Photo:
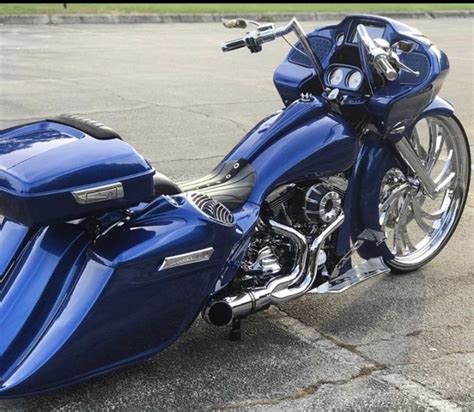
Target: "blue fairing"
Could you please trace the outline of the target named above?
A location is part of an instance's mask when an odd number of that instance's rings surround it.
[[[417,47],[410,53],[402,53],[400,57],[403,63],[420,72],[420,76],[415,76],[407,72],[402,71],[397,81],[385,83],[383,87],[378,87],[368,102],[367,109],[378,127],[386,129],[399,122],[408,122],[419,115],[427,105],[431,103],[438,93],[449,70],[448,57],[417,30],[404,24],[388,18],[370,15],[351,15],[342,20],[339,24],[320,28],[308,34],[314,50],[320,61],[324,71],[323,80],[324,87],[331,86],[328,82],[328,72],[333,65],[348,64],[356,68],[364,69],[365,80],[364,92],[369,92],[367,81],[373,82],[373,76],[367,69],[364,59],[361,59],[358,45],[355,39],[356,26],[361,23],[368,26],[377,25],[383,28],[382,37],[391,44],[399,40],[412,41]],[[274,75],[274,83],[285,105],[289,105],[303,93],[310,92],[317,95],[322,92],[321,83],[317,81],[316,74],[309,61],[296,50],[292,49],[284,60],[278,67]],[[338,44],[340,37],[343,41]]]

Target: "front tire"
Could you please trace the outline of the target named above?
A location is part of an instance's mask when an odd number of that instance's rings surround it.
[[[415,175],[395,167],[387,170],[380,183],[379,202],[379,224],[386,237],[385,245],[393,255],[393,259],[386,259],[386,263],[394,273],[404,273],[416,270],[428,263],[444,248],[457,227],[466,203],[470,180],[471,163],[469,145],[465,132],[456,118],[443,116],[429,116],[418,120],[411,137],[411,142],[422,162],[436,183],[441,182],[454,173],[449,185],[433,200],[424,194]]]

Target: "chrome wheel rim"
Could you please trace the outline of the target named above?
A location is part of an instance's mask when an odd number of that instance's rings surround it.
[[[409,173],[405,174],[398,168],[389,169],[382,180],[379,202],[379,223],[386,237],[386,244],[395,258],[389,262],[394,266],[404,270],[420,266],[432,258],[445,244],[456,224],[463,209],[469,183],[469,154],[463,133],[455,120],[447,117],[436,116],[422,119],[418,122],[413,132],[411,139],[414,148],[431,177],[438,183],[443,181],[454,172],[452,180],[433,200],[423,192],[417,177]]]

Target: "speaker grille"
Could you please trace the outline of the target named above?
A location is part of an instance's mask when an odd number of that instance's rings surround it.
[[[221,203],[202,193],[196,192],[190,193],[190,198],[197,208],[212,219],[222,224],[227,225],[233,225],[235,221],[234,215]]]
[[[410,53],[403,53],[401,57],[401,61],[406,65],[416,71],[420,71],[420,75],[418,77],[410,73],[403,70],[400,71],[400,83],[406,84],[415,85],[419,84],[424,81],[426,77],[429,73],[430,68],[430,64],[428,59],[423,53],[417,52]]]
[[[309,42],[314,52],[322,63],[325,60],[329,54],[332,48],[333,44],[331,40],[323,37],[317,36],[309,36]],[[306,67],[311,67],[312,65],[309,59],[303,54],[292,48],[288,56],[288,60],[292,63]],[[300,50],[302,50],[302,45],[298,42],[295,47]]]

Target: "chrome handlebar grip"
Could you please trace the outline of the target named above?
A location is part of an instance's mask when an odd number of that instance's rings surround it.
[[[242,47],[247,46],[251,52],[257,52],[261,50],[261,45],[276,39],[294,32],[301,44],[304,52],[308,57],[319,76],[324,72],[318,58],[315,54],[304,31],[295,17],[286,25],[281,27],[274,28],[273,25],[261,26],[256,30],[248,33],[244,38],[228,42],[222,43],[221,48],[224,52],[235,50]],[[236,23],[233,21],[228,22],[226,20],[224,24],[227,27],[237,27]]]
[[[368,33],[367,30],[363,24],[359,24],[357,27],[357,32],[359,39],[364,45],[366,47],[371,58],[374,66],[377,72],[382,74],[388,81],[395,81],[398,77],[398,73],[391,64],[388,59],[388,52],[381,47],[375,44],[375,43]]]
[[[383,54],[380,54],[375,58],[374,63],[376,66],[376,70],[384,75],[387,80],[389,81],[393,81],[397,79],[398,78],[398,74],[396,70],[395,70],[388,60],[387,56]]]

